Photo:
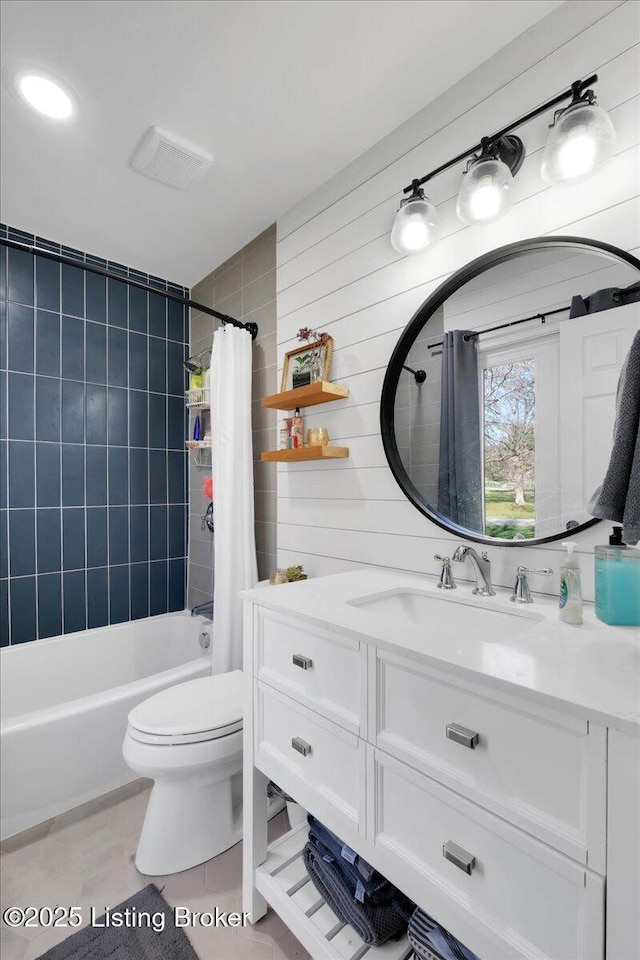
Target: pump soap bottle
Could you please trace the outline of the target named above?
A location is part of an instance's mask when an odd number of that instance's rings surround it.
[[[562,546],[567,549],[567,555],[560,570],[559,618],[564,622],[576,625],[583,623],[583,607],[579,565],[573,555],[575,544],[570,542],[563,542]]]
[[[622,540],[622,527],[614,526],[608,545],[595,546],[595,609],[597,618],[608,625],[628,626],[640,626],[640,550],[625,545]]]

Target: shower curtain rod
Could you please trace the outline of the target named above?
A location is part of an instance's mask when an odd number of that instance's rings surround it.
[[[239,328],[245,329],[251,334],[252,340],[256,339],[258,332],[258,324],[253,322],[244,323],[230,316],[192,300],[152,286],[143,282],[100,267],[35,246],[5,238],[0,238],[0,244],[12,249],[16,249],[57,262],[83,269],[88,272],[110,279],[114,279],[147,292],[158,294],[173,301],[197,310],[218,319],[224,324],[230,324]]]
[[[570,306],[555,309],[540,313],[492,327],[481,330],[476,333],[465,334],[462,340],[468,341],[473,337],[511,327],[527,322],[540,319],[543,325],[547,317],[570,310]],[[427,344],[427,349],[430,349],[443,346],[443,341]]]

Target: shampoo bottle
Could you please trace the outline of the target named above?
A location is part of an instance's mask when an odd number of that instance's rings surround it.
[[[565,542],[561,545],[567,549],[567,555],[560,570],[559,618],[564,622],[575,625],[583,623],[583,607],[579,566],[574,556],[575,543]]]
[[[608,545],[595,546],[595,608],[598,619],[610,625],[629,626],[640,626],[640,550],[625,545],[622,540],[622,527],[614,526]]]

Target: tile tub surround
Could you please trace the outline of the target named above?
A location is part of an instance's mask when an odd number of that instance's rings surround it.
[[[3,906],[66,903],[80,906],[85,924],[92,906],[101,914],[153,881],[172,907],[186,907],[192,911],[241,910],[240,897],[242,842],[205,864],[173,876],[148,878],[136,870],[133,860],[150,790],[150,781],[139,780],[121,789],[75,809],[5,842],[0,848],[0,871],[3,893]],[[227,929],[188,928],[186,932],[201,960],[307,960],[308,955],[277,915],[271,912],[254,927]],[[10,929],[2,922],[0,929],[2,960],[33,960],[69,935],[69,929]],[[284,811],[269,822],[269,838],[273,841],[289,828]]]
[[[123,283],[0,246],[0,643],[22,642],[181,609],[184,605],[187,517],[183,357],[185,348],[186,309],[162,296],[161,290],[187,296],[185,288],[9,228],[1,228],[8,238],[40,246],[157,286],[159,294],[148,294]]]
[[[256,537],[259,578],[264,579],[276,564],[276,497],[274,464],[260,464],[260,451],[273,448],[277,413],[260,407],[261,396],[277,391],[275,273],[276,237],[274,224],[192,288],[192,296],[194,300],[245,321],[258,323],[258,336],[252,347],[253,365],[252,393],[253,409],[253,441]],[[213,537],[209,532],[201,530],[201,517],[208,503],[202,494],[202,481],[209,471],[195,466],[191,455],[189,467],[189,605],[203,602],[213,596]],[[214,318],[192,311],[190,333],[190,354],[211,347],[213,332],[219,323]]]

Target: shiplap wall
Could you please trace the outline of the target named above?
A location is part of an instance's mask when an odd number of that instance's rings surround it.
[[[639,58],[640,4],[631,0],[619,2],[566,3],[362,156],[278,221],[278,363],[296,345],[295,334],[302,325],[328,331],[335,339],[332,378],[350,386],[349,399],[307,410],[307,424],[327,425],[333,441],[351,447],[349,460],[278,466],[278,564],[301,562],[315,576],[370,565],[434,574],[439,566],[432,554],[448,552],[457,540],[426,519],[406,501],[387,464],[379,431],[379,403],[386,365],[402,330],[420,304],[445,278],[471,260],[500,245],[543,234],[572,235],[603,240],[637,253],[640,240]],[[454,214],[462,167],[444,172],[429,185],[429,196],[437,204],[444,226],[443,237],[434,247],[413,258],[399,258],[390,245],[389,234],[403,186],[569,86],[575,78],[598,72],[597,93],[618,131],[616,155],[608,166],[583,184],[550,188],[540,179],[539,166],[551,114],[545,114],[520,130],[528,154],[516,181],[519,201],[504,219],[483,227],[463,227]],[[537,547],[489,547],[496,584],[511,585],[516,564],[559,567],[563,548],[556,543]],[[575,538],[581,557],[585,598],[593,599],[592,548],[609,533],[602,523]],[[557,591],[557,578],[532,582],[533,588]],[[455,573],[470,579],[469,569]]]

